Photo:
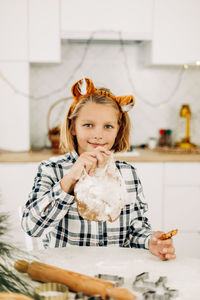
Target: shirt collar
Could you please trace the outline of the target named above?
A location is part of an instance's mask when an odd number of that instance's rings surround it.
[[[71,151],[69,154],[72,160],[74,159],[77,160],[79,156],[76,151]]]

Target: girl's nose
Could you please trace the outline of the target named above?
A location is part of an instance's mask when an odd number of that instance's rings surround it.
[[[94,133],[94,139],[100,140],[100,138],[101,140],[103,136],[103,132],[101,128],[95,128]]]

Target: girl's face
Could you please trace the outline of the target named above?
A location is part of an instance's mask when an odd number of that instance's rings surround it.
[[[79,112],[78,116],[76,119],[74,128],[72,130],[72,135],[76,136],[77,141],[78,145],[78,151],[79,155],[84,152],[88,152],[93,151],[96,147],[101,146],[105,147],[108,150],[110,150],[114,144],[119,128],[118,119],[118,113],[112,106],[100,104],[92,103],[88,103],[83,106]]]

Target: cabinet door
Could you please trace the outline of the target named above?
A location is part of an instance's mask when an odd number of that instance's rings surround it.
[[[119,39],[119,31],[123,33],[123,38],[130,39],[148,40],[152,38],[152,32],[153,0],[123,0],[118,1],[110,0],[109,1],[105,0],[98,1],[88,0],[83,1],[81,0],[61,0],[61,31],[62,37],[69,38],[89,38],[92,32],[101,31],[94,35],[96,39]]]
[[[21,247],[25,247],[25,240],[26,236],[25,232],[21,228],[20,208],[25,204],[28,198],[28,195],[31,191],[33,184],[34,178],[36,174],[37,170],[37,163],[1,163],[0,166],[0,211],[9,213],[10,216],[9,219],[10,228],[9,233],[12,239],[10,239],[14,245],[18,245]]]
[[[178,227],[181,230],[194,230],[192,231],[200,230],[200,220],[199,216],[200,204],[200,178],[199,173],[200,167],[200,163],[196,162],[188,163],[189,162],[183,163],[165,163],[164,174],[165,181],[164,192],[164,226],[165,230]]]
[[[171,163],[169,162],[165,164],[165,184],[169,186],[196,186],[200,185],[200,178],[199,174],[200,168],[200,163],[198,162],[175,162]]]
[[[200,41],[199,37],[200,23],[199,13],[200,9],[200,0],[167,0],[155,0],[154,25],[154,29],[152,47],[152,64],[191,64],[196,62],[200,60]]]
[[[149,217],[151,225],[153,230],[162,230],[163,226],[162,218],[163,218],[162,204],[163,190],[163,163],[152,163],[148,162],[150,163],[132,163],[132,164],[137,170],[138,175],[142,183],[144,191],[145,198],[147,203],[148,203],[149,209]]]
[[[28,62],[0,62],[0,69],[4,75],[5,78],[11,83],[12,87],[4,82],[3,80],[0,80],[0,103],[1,107],[0,112],[0,149],[8,150],[13,151],[27,151],[30,149],[29,130],[29,99],[26,95],[28,95],[29,91],[29,66]],[[22,95],[17,92],[19,90],[26,94]]]
[[[25,61],[28,59],[28,29],[27,0],[20,0],[16,1],[12,0],[0,0],[0,40],[1,44],[0,49],[0,60]]]
[[[200,231],[198,232],[184,232],[180,231],[177,236],[176,236],[173,238],[174,244],[176,251],[177,258],[180,256],[188,256],[198,258],[200,259]]]
[[[58,0],[42,0],[44,1],[36,0],[29,0],[29,58],[30,62],[60,62],[60,28],[59,9],[60,9]]]
[[[190,230],[191,231],[195,231],[200,230],[200,219],[199,215],[200,207],[200,187],[196,186],[169,186],[165,188],[164,211],[164,227],[166,231],[177,228],[184,231]]]
[[[165,231],[168,231],[172,229],[178,228],[179,232],[177,236],[174,239],[174,244],[176,249],[177,255],[186,255],[200,258],[200,220],[199,216],[200,204],[200,180],[199,175],[200,163],[187,163],[165,163],[164,172],[165,183],[164,188],[164,227]]]

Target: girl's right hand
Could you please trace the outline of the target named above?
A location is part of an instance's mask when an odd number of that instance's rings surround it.
[[[62,179],[60,183],[63,190],[68,193],[72,191],[75,184],[80,178],[84,170],[85,169],[87,173],[91,176],[94,175],[95,169],[98,167],[104,167],[106,164],[109,158],[110,158],[111,152],[107,150],[103,147],[98,147],[93,151],[89,152],[85,152],[80,155],[76,162],[70,170],[68,174],[65,175]]]
[[[90,176],[94,175],[95,169],[98,167],[104,167],[106,164],[109,158],[110,158],[111,152],[107,150],[103,147],[97,147],[94,151],[82,153],[76,162],[73,166],[68,174],[70,173],[70,174],[75,181],[79,180],[85,168],[86,171]]]

